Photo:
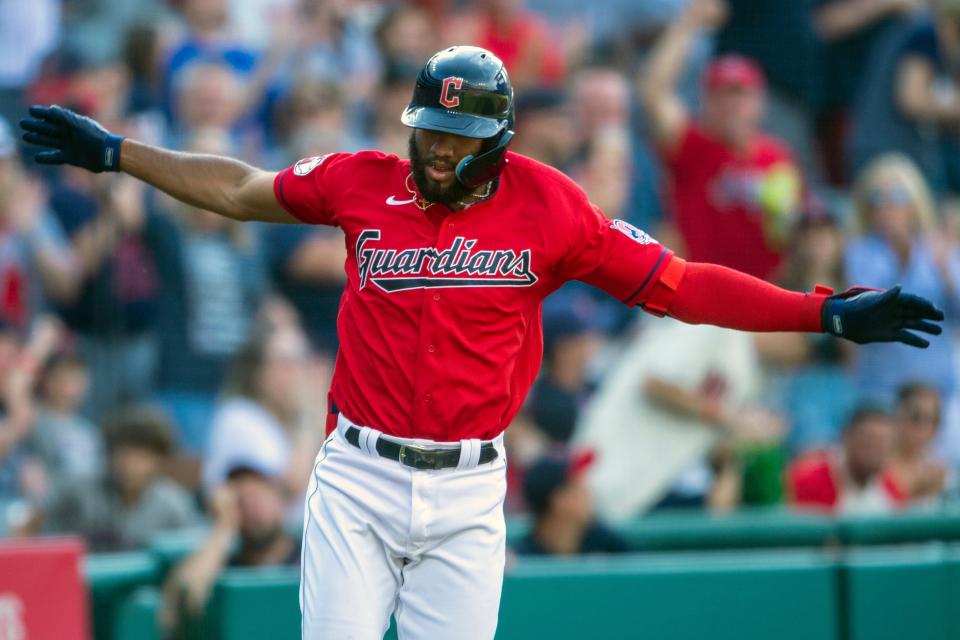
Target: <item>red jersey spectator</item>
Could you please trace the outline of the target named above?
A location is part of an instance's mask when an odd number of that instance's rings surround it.
[[[469,42],[491,51],[504,62],[513,84],[516,89],[532,86],[555,86],[561,84],[566,73],[566,64],[562,52],[550,34],[549,25],[537,14],[524,10],[522,0],[483,0],[477,3],[477,9],[453,21],[450,27],[449,41]]]
[[[764,278],[772,278],[781,265],[783,250],[799,204],[802,188],[800,177],[791,153],[783,143],[759,131],[766,103],[765,77],[756,62],[734,55],[719,57],[709,65],[704,78],[704,107],[701,119],[693,120],[674,88],[698,30],[717,27],[725,19],[725,5],[717,0],[696,0],[667,30],[654,49],[641,92],[664,161],[668,179],[669,205],[679,238],[666,240],[685,247],[687,259],[717,263]]]
[[[820,451],[803,456],[793,463],[788,471],[787,484],[793,503],[800,507],[826,510],[838,513],[887,513],[903,506],[907,496],[894,475],[888,470],[893,451],[894,425],[892,418],[884,411],[870,407],[862,407],[853,414],[844,431],[842,449],[838,451]]]

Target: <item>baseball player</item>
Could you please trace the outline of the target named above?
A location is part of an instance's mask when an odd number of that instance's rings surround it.
[[[926,300],[899,290],[793,293],[727,268],[684,261],[642,231],[620,220],[608,220],[565,174],[506,150],[513,135],[513,91],[503,63],[487,50],[460,45],[436,53],[422,69],[402,121],[412,128],[408,160],[374,151],[310,157],[274,174],[228,158],[169,151],[110,134],[95,122],[57,106],[31,108],[23,140],[46,148],[35,157],[40,164],[70,164],[96,171],[123,171],[189,204],[238,220],[333,225],[343,230],[348,251],[347,282],[337,318],[340,346],[330,393],[329,435],[317,456],[305,504],[301,588],[304,639],[381,638],[393,612],[401,639],[491,639],[495,632],[504,564],[505,456],[502,433],[521,406],[541,363],[541,306],[545,297],[569,280],[582,280],[652,314],[752,331],[826,331],[857,342],[896,341],[923,348],[929,343],[913,331],[940,334],[943,314]]]

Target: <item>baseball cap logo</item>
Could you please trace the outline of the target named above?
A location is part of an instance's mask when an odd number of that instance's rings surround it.
[[[451,86],[458,90],[462,88],[463,78],[459,77],[449,77],[444,78],[439,101],[441,105],[449,109],[459,106],[460,102],[459,96],[451,96],[450,94]]]

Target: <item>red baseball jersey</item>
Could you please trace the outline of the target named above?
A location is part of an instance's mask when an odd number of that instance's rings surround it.
[[[691,123],[684,132],[677,147],[664,158],[669,180],[670,212],[686,245],[686,258],[692,261],[716,263],[762,278],[772,278],[782,261],[784,235],[793,221],[801,190],[798,175],[790,154],[782,144],[768,136],[758,135],[747,152],[742,155],[712,137],[697,124]]]
[[[353,154],[339,153],[304,159],[279,173],[274,184],[275,195],[286,210],[305,223],[339,226],[344,232],[348,255],[345,267],[348,278],[338,314],[339,347],[330,398],[349,420],[401,437],[449,441],[471,438],[491,439],[503,431],[520,408],[539,369],[542,353],[541,308],[544,298],[568,280],[577,279],[599,287],[628,305],[643,305],[672,260],[672,253],[641,231],[622,221],[606,219],[577,185],[559,171],[512,152],[493,196],[458,212],[436,203],[422,211],[415,203],[409,161],[373,150]]]

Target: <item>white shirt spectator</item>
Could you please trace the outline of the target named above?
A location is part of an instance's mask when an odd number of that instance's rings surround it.
[[[279,421],[259,404],[247,398],[235,397],[224,402],[214,415],[212,429],[202,473],[203,486],[209,490],[223,483],[231,470],[239,466],[250,467],[269,477],[278,477],[287,469],[291,454],[291,439]]]
[[[862,488],[849,478],[845,478],[837,512],[846,515],[872,515],[893,513],[897,510],[898,506],[884,486],[879,475]]]
[[[686,489],[707,488],[712,480],[702,473],[707,469],[698,466],[716,442],[717,430],[699,420],[678,415],[651,401],[642,391],[646,382],[652,375],[690,390],[701,388],[709,379],[723,385],[725,401],[737,408],[756,398],[762,382],[752,339],[749,334],[707,325],[688,325],[669,318],[647,323],[637,339],[625,348],[615,366],[608,371],[600,387],[581,417],[574,438],[574,446],[596,450],[597,460],[588,473],[587,479],[595,496],[598,513],[607,521],[625,520],[655,506],[678,480]]]

